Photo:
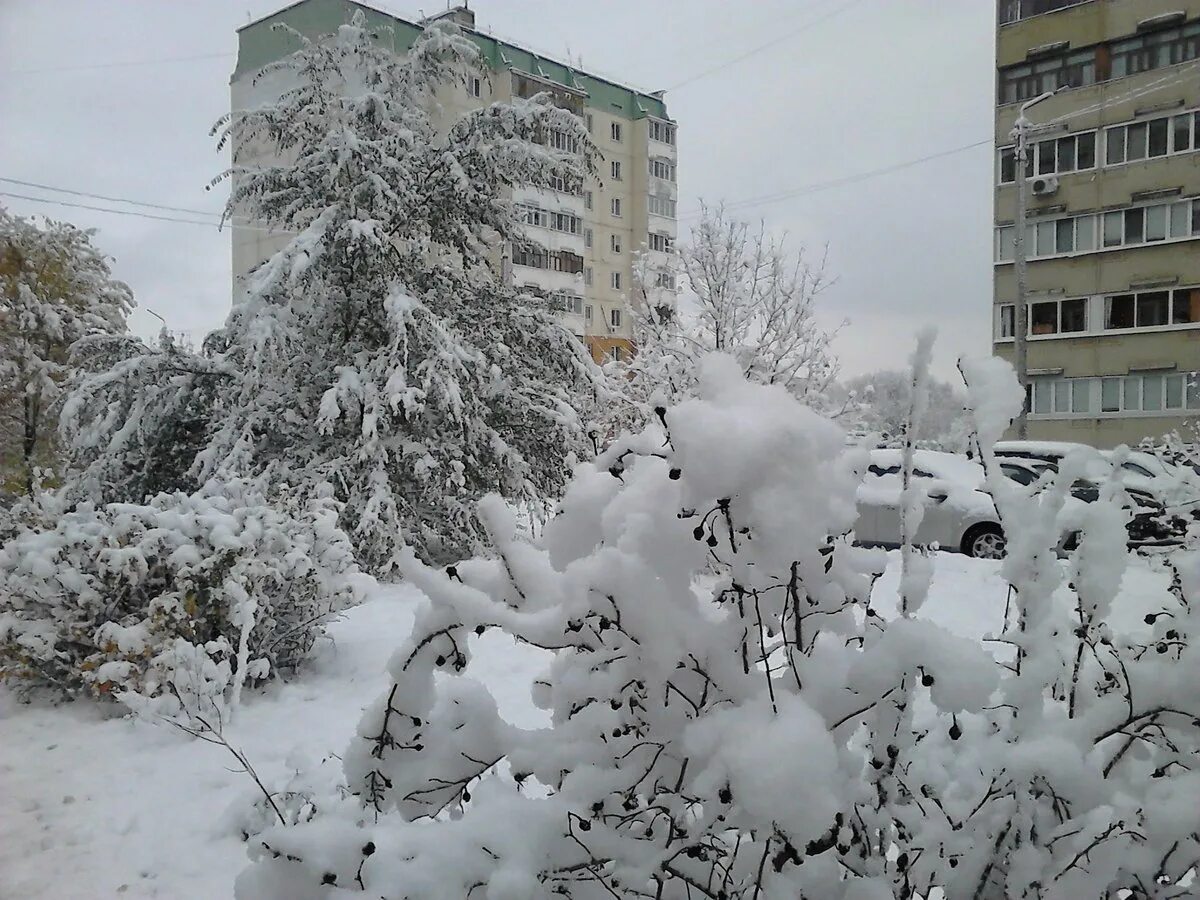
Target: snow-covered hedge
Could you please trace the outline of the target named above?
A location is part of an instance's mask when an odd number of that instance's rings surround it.
[[[252,485],[236,483],[208,486],[195,494],[160,494],[144,504],[85,505],[24,530],[0,549],[0,677],[28,688],[53,688],[66,695],[112,696],[135,709],[170,715],[208,713],[237,702],[243,687],[292,670],[304,660],[327,618],[353,600],[361,583],[347,538],[337,526],[338,507],[331,501],[317,501],[298,509],[283,495],[270,504]]]
[[[1056,555],[1056,509],[1078,474],[1069,462],[1039,496],[1002,476],[989,449],[1020,407],[1022,393],[1009,367],[998,359],[964,367],[989,480],[1009,534],[1010,616],[992,644],[998,658],[922,616],[931,560],[917,547],[903,552],[898,615],[884,616],[870,605],[875,556],[841,537],[852,524],[861,451],[843,451],[841,430],[800,405],[782,388],[749,385],[729,356],[705,361],[696,398],[659,412],[660,425],[620,442],[577,472],[557,514],[536,543],[520,537],[513,512],[494,498],[480,510],[498,555],[436,570],[407,557],[404,571],[430,598],[389,664],[392,684],[365,712],[344,761],[346,795],[325,786],[305,808],[314,814],[257,832],[249,843],[254,864],[237,879],[239,900],[317,900],[354,894],[426,900],[573,898],[924,900],[939,896],[979,900],[1191,897],[1199,861],[1200,711],[1196,696],[1200,553],[1168,561],[1142,628],[1120,633],[1109,623],[1128,560],[1119,483],[1106,484],[1084,518],[1079,549],[1065,565]],[[534,699],[549,715],[544,727],[518,728],[500,717],[491,687],[473,679],[472,641],[492,628],[547,651],[550,662],[534,685]],[[915,486],[905,494],[906,531],[915,531],[921,500]],[[925,381],[931,344],[925,338],[914,358],[914,385]]]
[[[703,364],[698,397],[661,413],[661,425],[620,442],[577,472],[558,512],[536,545],[520,538],[513,513],[495,497],[480,509],[499,556],[434,570],[408,557],[405,573],[431,598],[390,663],[393,686],[366,710],[344,764],[351,797],[300,825],[268,829],[250,843],[258,862],[239,881],[239,898],[326,898],[332,884],[377,896],[422,898],[661,897],[876,897],[867,891],[891,881],[887,857],[894,839],[889,812],[872,810],[876,784],[895,766],[893,715],[875,716],[876,707],[915,684],[945,716],[984,706],[998,678],[982,649],[917,619],[892,630],[868,608],[875,555],[849,543],[861,458],[844,452],[842,430],[801,405],[783,387],[750,385],[731,357],[717,356]],[[552,661],[535,686],[535,701],[549,712],[549,726],[528,731],[503,722],[488,687],[472,679],[472,639],[490,628],[554,652]],[[850,869],[837,862],[866,854]]]

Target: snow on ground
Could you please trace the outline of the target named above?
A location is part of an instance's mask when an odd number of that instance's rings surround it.
[[[224,748],[193,739],[166,725],[112,717],[93,704],[84,702],[53,707],[21,705],[0,688],[0,897],[58,900],[93,898],[230,898],[233,878],[246,862],[246,851],[234,820],[257,798],[255,787]],[[409,586],[385,587],[330,628],[331,637],[307,672],[297,681],[249,698],[225,736],[246,755],[269,787],[283,784],[297,752],[315,762],[343,752],[363,707],[385,688],[385,661],[409,629],[419,594]],[[978,640],[1002,630],[1007,590],[995,563],[938,553],[931,594],[921,612],[959,635]],[[505,718],[525,728],[544,725],[547,715],[530,704],[529,686],[548,654],[490,633],[478,639],[470,673],[489,685]],[[1116,627],[1136,627],[1167,583],[1165,577],[1139,562],[1127,574]],[[892,552],[888,572],[876,586],[874,604],[885,616],[893,612],[899,574],[898,553]]]

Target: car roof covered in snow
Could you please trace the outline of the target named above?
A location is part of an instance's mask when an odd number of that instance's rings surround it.
[[[979,464],[960,455],[936,451],[918,449],[914,451],[914,469],[927,473],[935,478],[973,488],[981,488],[985,479],[984,469]],[[869,454],[870,464],[886,470],[903,466],[903,450],[891,448],[871,450]]]

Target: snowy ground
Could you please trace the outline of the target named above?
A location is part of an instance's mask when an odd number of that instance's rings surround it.
[[[50,708],[21,705],[0,691],[0,898],[206,898],[231,897],[233,876],[246,864],[246,853],[235,820],[256,798],[255,788],[224,748],[195,740],[166,725],[105,717],[95,705],[82,703]],[[384,666],[390,652],[410,626],[417,592],[404,586],[384,588],[330,629],[333,639],[301,680],[249,699],[225,735],[244,752],[268,786],[281,785],[297,752],[315,761],[343,751],[363,706],[385,688]],[[980,640],[1002,628],[1006,593],[995,564],[939,553],[932,591],[923,613],[963,636]],[[528,702],[529,683],[544,663],[544,653],[489,633],[481,639],[471,671],[490,686],[506,719],[528,728],[542,723],[545,716]],[[1117,626],[1136,627],[1145,611],[1137,599],[1162,589],[1162,577],[1138,565],[1128,574]],[[893,552],[888,573],[876,586],[876,606],[885,612],[894,605],[899,556]]]

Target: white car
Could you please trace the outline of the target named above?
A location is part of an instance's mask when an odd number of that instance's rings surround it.
[[[983,490],[985,475],[980,465],[959,455],[917,449],[914,453],[913,486],[928,498],[922,520],[915,536],[915,543],[963,553],[972,557],[998,559],[1004,556],[1006,542],[995,505],[990,495]],[[858,541],[864,545],[894,547],[902,544],[901,506],[903,451],[898,449],[870,450],[868,467],[857,493],[858,518],[855,530]]]

